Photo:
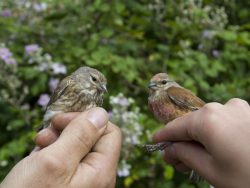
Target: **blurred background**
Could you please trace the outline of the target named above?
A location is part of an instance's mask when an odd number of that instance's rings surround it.
[[[105,74],[108,79],[109,96],[105,97],[104,107],[108,110],[112,121],[120,126],[124,135],[124,142],[118,172],[117,187],[123,187],[144,188],[148,187],[163,188],[181,188],[208,187],[207,183],[193,184],[188,181],[188,176],[179,173],[170,166],[164,163],[160,153],[148,154],[136,145],[150,142],[152,134],[162,126],[150,113],[147,106],[147,85],[149,80],[155,73],[167,71],[171,77],[206,101],[215,101],[223,103],[233,97],[240,97],[250,102],[250,33],[250,1],[240,0],[142,0],[135,1],[119,0],[5,0],[0,2],[0,181],[4,178],[13,165],[28,154],[34,146],[33,139],[35,135],[35,129],[41,123],[45,107],[51,94],[61,79],[79,67],[85,65],[96,68]]]

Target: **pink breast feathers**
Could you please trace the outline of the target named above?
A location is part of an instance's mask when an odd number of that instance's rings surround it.
[[[154,115],[157,119],[163,123],[165,123],[165,124],[174,119],[175,109],[174,105],[171,103],[166,104],[166,103],[167,102],[163,103],[159,101],[154,101],[149,104],[151,110],[154,114]]]

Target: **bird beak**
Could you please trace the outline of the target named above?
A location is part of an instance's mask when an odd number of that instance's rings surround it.
[[[149,89],[151,89],[155,90],[157,86],[158,85],[154,82],[150,82],[148,86]]]
[[[107,88],[105,84],[101,84],[103,85],[100,85],[100,87],[102,91],[107,93],[108,92]]]

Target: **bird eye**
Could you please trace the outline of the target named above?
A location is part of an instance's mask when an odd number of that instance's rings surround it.
[[[92,79],[95,83],[97,80],[97,78],[93,76],[91,76]]]
[[[162,80],[161,82],[162,84],[166,84],[167,82],[167,80]]]

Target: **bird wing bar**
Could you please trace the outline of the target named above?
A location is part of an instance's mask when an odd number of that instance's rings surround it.
[[[197,110],[203,106],[206,103],[203,101],[195,95],[190,91],[184,88],[176,87],[170,87],[167,91],[167,93],[169,97],[172,101],[173,102],[177,105],[182,108],[185,108],[190,110],[193,111]]]
[[[61,97],[66,90],[69,85],[73,82],[75,81],[73,80],[68,76],[69,77],[64,78],[59,84],[57,88],[55,90],[51,96],[49,103],[48,102],[47,107],[51,105],[53,103],[59,98]]]

